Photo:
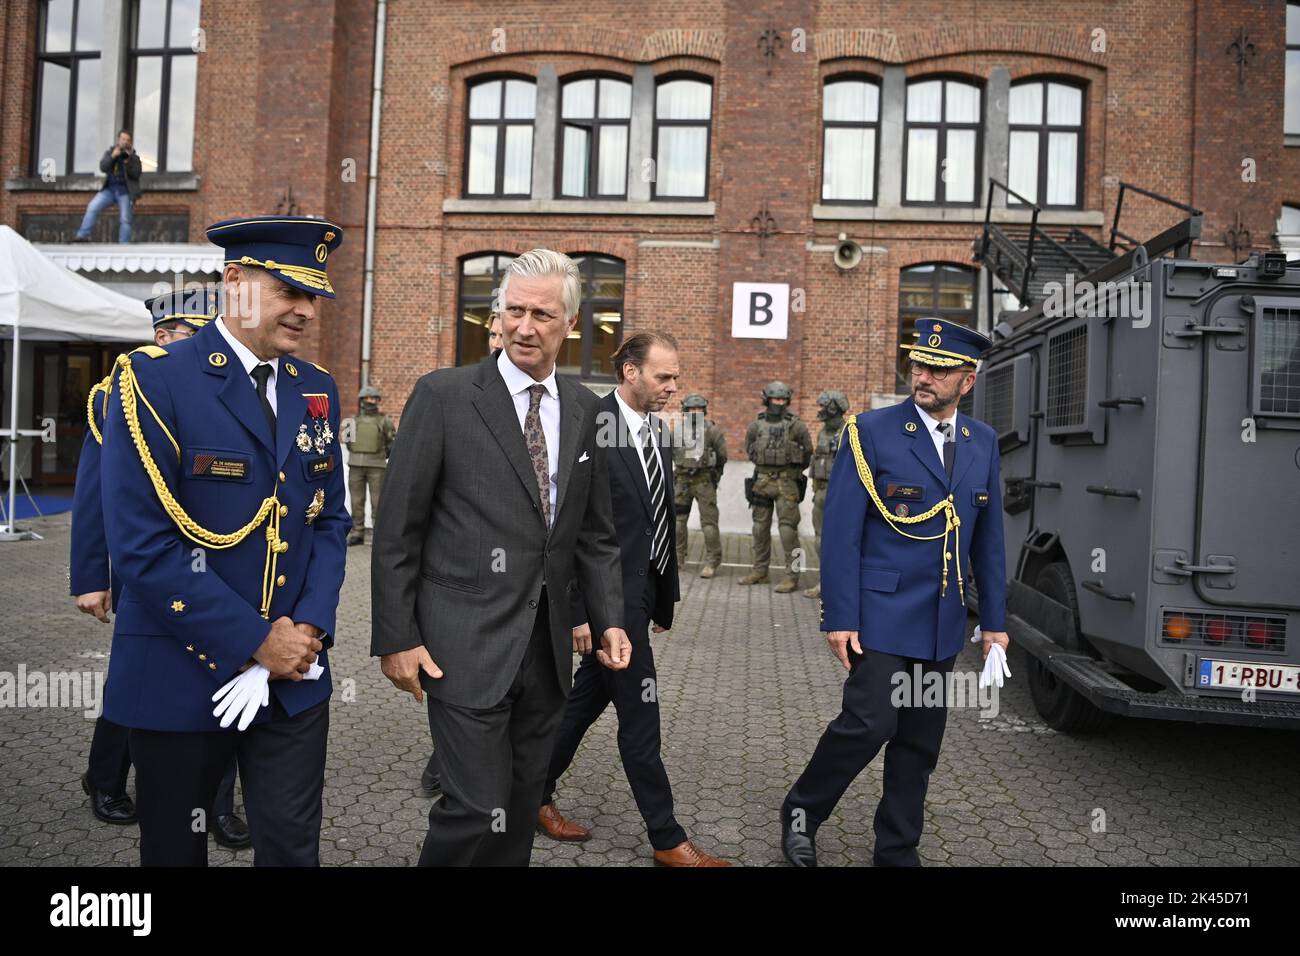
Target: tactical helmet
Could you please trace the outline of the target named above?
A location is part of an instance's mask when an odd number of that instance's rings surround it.
[[[687,410],[694,408],[706,409],[708,404],[706,399],[697,393],[693,393],[685,397],[682,403],[682,409]]]
[[[377,387],[372,385],[367,385],[360,389],[358,396],[358,400],[364,400],[367,398],[373,398],[377,400],[382,398],[381,390]]]
[[[821,418],[828,419],[835,418],[845,413],[848,409],[848,403],[847,398],[843,392],[836,390],[824,390],[818,397],[818,403],[822,410],[818,413]]]
[[[772,381],[762,390],[762,396],[765,403],[772,399],[783,398],[789,401],[792,397],[792,390],[782,382],[778,381]]]

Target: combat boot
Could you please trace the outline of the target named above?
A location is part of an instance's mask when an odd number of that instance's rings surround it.
[[[774,593],[790,593],[794,591],[798,588],[799,580],[798,575],[789,575],[774,588]]]
[[[752,585],[760,583],[766,583],[768,580],[768,572],[752,571],[745,575],[738,580],[738,584],[744,586]]]
[[[352,531],[348,536],[346,542],[348,546],[360,545],[364,544],[364,532]]]
[[[707,579],[715,576],[716,572],[716,568],[710,565],[706,565],[701,568],[701,570],[698,577]]]
[[[803,591],[804,596],[806,597],[815,599],[820,598],[821,590],[820,583]]]

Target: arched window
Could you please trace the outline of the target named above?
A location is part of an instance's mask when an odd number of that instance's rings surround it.
[[[585,380],[613,380],[614,372],[611,357],[623,340],[625,265],[622,259],[594,253],[570,254],[582,275],[582,293],[577,324],[561,347],[556,363],[556,374],[579,376]],[[457,365],[473,364],[488,355],[488,328],[504,272],[514,257],[512,253],[482,252],[463,257],[460,262],[458,297]]]
[[[656,91],[656,103],[654,123],[655,175],[652,192],[654,199],[705,200],[708,194],[708,173],[712,87],[710,81],[692,76],[672,76],[659,82]]]
[[[488,354],[488,328],[496,294],[504,270],[514,258],[510,253],[475,253],[461,259],[459,272],[456,365],[474,364]]]
[[[559,173],[557,195],[564,198],[625,198],[627,190],[627,156],[632,97],[631,83],[624,79],[601,76],[576,79],[564,82],[561,93],[561,124]]]
[[[466,197],[505,197],[526,198],[531,195],[532,146],[535,111],[536,88],[532,79],[496,78],[474,82],[468,89],[464,187]]]
[[[905,119],[905,203],[923,205],[974,205],[979,199],[982,101],[980,88],[972,82],[959,79],[927,78],[910,81],[907,87]]]
[[[828,78],[823,88],[823,174],[821,198],[823,202],[850,203],[871,203],[875,201],[878,132],[879,126],[879,86],[873,79],[854,76]]]
[[[898,345],[904,345],[912,341],[916,318],[932,317],[974,328],[977,322],[976,305],[976,272],[963,265],[939,262],[914,265],[901,270],[899,286],[899,322]],[[908,353],[900,348],[898,352],[897,371],[897,389],[903,394],[911,391]]]
[[[1078,208],[1080,204],[1083,161],[1083,90],[1078,86],[1054,80],[1031,79],[1015,83],[1010,90],[1008,109],[1009,131],[1008,185],[1013,190],[1043,207]],[[1015,197],[1008,197],[1008,204],[1019,204]]]
[[[583,287],[578,323],[562,347],[556,363],[556,373],[579,376],[585,380],[614,380],[612,356],[622,342],[624,309],[625,265],[623,260],[607,255],[574,253],[569,256],[578,266],[582,275]]]

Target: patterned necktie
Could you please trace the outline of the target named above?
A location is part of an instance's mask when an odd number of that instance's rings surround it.
[[[946,474],[950,480],[952,476],[955,456],[955,437],[952,431],[952,423],[944,421],[938,424],[935,429],[944,436],[943,451],[943,462]]]
[[[650,555],[652,563],[661,574],[665,573],[669,557],[667,545],[667,519],[664,482],[658,456],[655,452],[651,439],[651,430],[648,421],[641,426],[640,434],[643,457],[646,467],[652,507],[654,533]]]
[[[541,424],[539,408],[542,397],[546,390],[543,384],[534,384],[528,388],[530,395],[530,402],[524,424],[524,436],[537,481],[544,522],[548,530],[551,524],[550,501],[550,477],[548,456],[545,435]]]
[[[263,363],[254,367],[249,373],[256,383],[256,390],[262,408],[270,427],[273,437],[276,430],[276,416],[269,401],[267,392],[268,382],[273,370],[269,364]]]

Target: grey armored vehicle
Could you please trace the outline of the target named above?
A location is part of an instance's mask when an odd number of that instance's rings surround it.
[[[974,255],[991,272],[989,286],[1009,289],[1022,308],[1002,312],[973,394],[972,414],[992,426],[999,437],[1004,498],[1011,639],[1029,656],[1022,660],[1036,709],[1058,731],[1100,731],[1117,715],[1300,729],[1300,263],[1288,264],[1283,253],[1258,253],[1236,265],[1196,261],[1188,256],[1202,219],[1195,210],[1124,183],[1120,190],[1168,204],[1186,217],[1140,245],[1120,231],[1118,206],[1109,247],[1077,232],[1040,228],[1035,210],[1030,228],[987,223]]]

